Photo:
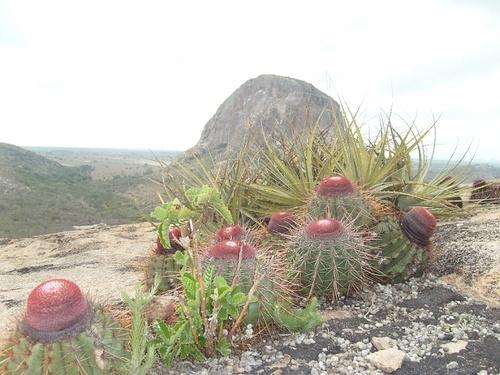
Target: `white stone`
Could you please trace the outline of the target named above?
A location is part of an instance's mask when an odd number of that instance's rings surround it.
[[[379,350],[383,350],[391,348],[397,348],[397,341],[391,338],[387,337],[376,337],[376,336],[371,338],[371,342],[376,349]]]
[[[468,341],[458,340],[460,341],[448,343],[440,345],[446,353],[451,354],[458,353],[463,350],[467,348]]]
[[[402,351],[395,348],[388,348],[390,349],[380,350],[369,355],[366,358],[370,363],[379,369],[387,373],[391,373],[395,371],[400,368],[406,355],[406,353]]]

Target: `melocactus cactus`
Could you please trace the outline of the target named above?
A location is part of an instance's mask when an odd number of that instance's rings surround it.
[[[387,218],[377,223],[372,230],[378,235],[371,243],[377,254],[379,261],[373,265],[384,275],[379,281],[385,282],[389,281],[398,282],[404,281],[410,277],[421,275],[425,268],[431,249],[431,238],[436,227],[436,219],[428,210],[422,207],[415,207],[407,213],[403,215],[399,221],[394,218]]]
[[[213,244],[204,255],[203,264],[205,268],[211,266],[215,273],[225,278],[228,283],[232,284],[234,280],[244,293],[249,293],[252,287],[256,286],[254,297],[256,297],[258,301],[250,303],[245,320],[246,323],[255,324],[259,322],[266,322],[272,319],[272,313],[274,304],[280,297],[288,284],[280,278],[284,268],[276,257],[268,257],[266,254],[267,250],[257,248],[253,244],[238,240],[225,240]]]
[[[269,232],[274,233],[278,233],[282,234],[287,233],[292,229],[296,222],[296,218],[294,214],[290,212],[286,211],[276,212],[272,213],[272,214],[267,227],[268,227]]]
[[[322,197],[329,198],[334,197],[338,197],[352,194],[355,190],[353,185],[351,181],[344,176],[336,175],[322,179],[317,190],[317,194]]]
[[[28,297],[26,313],[0,353],[0,370],[2,374],[107,374],[121,372],[128,355],[125,346],[128,336],[126,331],[114,321],[111,315],[87,299],[76,284],[66,279],[50,279],[36,286]]]
[[[236,225],[232,225],[232,226],[223,227],[216,232],[216,237],[217,241],[232,240],[241,240],[244,231],[240,226]]]
[[[159,236],[157,238],[153,249],[156,254],[162,254],[160,255],[168,254],[172,254],[176,252],[174,251],[181,250],[181,251],[185,249],[181,245],[178,240],[182,237],[181,229],[178,227],[170,227],[168,233],[169,241],[171,247],[167,249],[163,245]]]
[[[405,214],[400,224],[403,232],[411,242],[424,247],[428,245],[436,227],[436,219],[433,214],[423,207],[415,207]]]
[[[288,251],[293,259],[292,268],[297,271],[299,280],[303,290],[309,296],[324,296],[335,299],[342,295],[356,293],[371,277],[373,268],[369,264],[371,256],[365,243],[366,233],[356,232],[350,225],[334,219],[324,219],[314,220],[295,232],[289,244]]]
[[[179,284],[178,278],[179,274],[179,267],[176,263],[172,254],[152,254],[146,261],[144,268],[144,279],[145,289],[149,291],[154,284],[155,277],[158,273],[160,279],[160,283],[158,286],[157,293],[161,293],[174,288]]]
[[[307,215],[317,218],[334,218],[353,221],[357,225],[362,225],[366,226],[370,225],[373,221],[370,204],[360,191],[347,177],[336,175],[322,179],[318,187],[307,205]]]

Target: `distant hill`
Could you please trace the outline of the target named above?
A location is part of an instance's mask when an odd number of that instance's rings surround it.
[[[137,201],[130,193],[131,188],[140,187],[146,178],[139,176],[116,176],[106,181],[96,181],[91,178],[92,167],[88,165],[69,167],[17,146],[0,142],[0,237],[22,237],[70,229],[74,226],[99,223],[116,224],[135,222],[143,220],[150,207],[146,207],[143,201]]]
[[[489,180],[500,179],[500,166],[489,163],[471,163],[470,165],[456,168],[458,169],[454,172],[458,175],[462,174],[466,177],[464,182],[471,183],[475,180],[480,179]],[[431,162],[431,165],[426,178],[431,179],[444,169],[446,169],[447,161],[435,160]]]
[[[301,80],[276,75],[266,74],[247,81],[237,89],[221,104],[212,118],[208,121],[203,130],[197,145],[188,151],[186,156],[208,152],[224,151],[228,147],[236,150],[247,134],[252,136],[252,141],[261,142],[263,133],[269,136],[276,134],[290,134],[294,131],[300,131],[317,123],[320,128],[329,128],[335,123],[343,124],[339,104],[311,84]]]

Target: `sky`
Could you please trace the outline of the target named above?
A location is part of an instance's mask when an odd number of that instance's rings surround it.
[[[223,101],[245,81],[261,74],[278,74],[308,81],[335,99],[341,99],[351,108],[361,108],[360,118],[369,124],[377,123],[379,115],[390,110],[406,121],[414,121],[422,130],[438,119],[436,157],[448,159],[457,142],[461,154],[469,145],[476,161],[500,161],[500,1],[493,0],[299,1],[125,1],[49,1],[0,0],[0,141],[19,145],[184,150],[196,144],[204,126]]]

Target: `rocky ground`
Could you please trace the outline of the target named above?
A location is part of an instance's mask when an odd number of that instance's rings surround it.
[[[213,359],[198,363],[180,362],[168,370],[160,365],[152,372],[156,374],[346,374],[379,374],[393,370],[395,374],[498,374],[500,370],[500,298],[499,294],[500,236],[500,209],[496,208],[468,218],[459,218],[440,223],[436,235],[435,256],[426,277],[395,285],[376,285],[357,298],[343,301],[336,305],[322,303],[323,325],[309,334],[284,334],[276,333],[256,339],[253,345],[226,358]],[[119,303],[122,290],[131,292],[135,283],[142,275],[141,265],[155,236],[152,229],[148,224],[122,226],[97,226],[21,240],[0,240],[0,327],[3,331],[22,310],[26,296],[35,285],[49,277],[65,277],[73,280],[100,300]]]

